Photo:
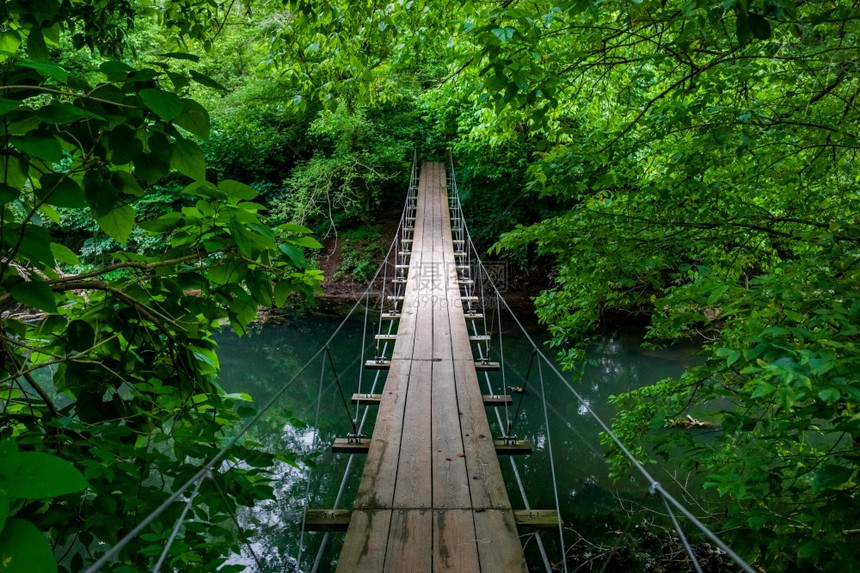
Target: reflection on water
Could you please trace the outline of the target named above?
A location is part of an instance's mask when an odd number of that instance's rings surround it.
[[[545,427],[537,363],[528,372],[532,350],[514,324],[502,324],[506,372],[479,376],[485,393],[501,394],[505,385],[525,387],[521,409],[513,424],[513,433],[532,442],[535,451],[531,456],[500,460],[513,507],[525,507],[515,478],[518,473],[532,508],[555,508],[547,446],[552,445],[559,487],[559,502],[566,522],[584,535],[609,526],[607,516],[620,511],[617,496],[642,501],[646,487],[634,478],[616,484],[609,480],[598,437],[600,428],[586,409],[544,364],[542,371],[548,406],[549,440]],[[300,460],[319,452],[308,481],[304,470],[279,462],[272,484],[278,499],[261,503],[238,516],[255,529],[251,547],[266,571],[295,570],[302,538],[301,571],[311,571],[323,538],[323,533],[301,533],[302,510],[308,497],[310,507],[333,508],[350,456],[331,454],[328,449],[335,437],[342,437],[352,430],[351,420],[363,418],[350,403],[348,413],[327,360],[321,377],[322,358],[318,358],[293,384],[248,435],[269,450],[287,456],[295,453]],[[326,341],[342,319],[335,317],[308,316],[282,325],[267,325],[241,340],[227,333],[219,337],[223,387],[229,392],[248,392],[259,405],[274,395]],[[681,372],[696,361],[693,347],[677,347],[663,351],[640,349],[641,333],[615,332],[593,346],[588,354],[595,364],[586,368],[584,378],[575,385],[589,407],[608,422],[614,413],[607,397]],[[377,377],[376,393],[381,391],[385,375],[359,369],[362,340],[362,317],[349,321],[331,344],[333,363],[348,401],[353,392],[370,392]],[[364,458],[356,457],[341,495],[339,507],[349,508],[356,493]],[[319,571],[334,570],[344,534],[331,534],[320,557]],[[513,419],[520,396],[515,394],[513,407],[486,410],[495,436]],[[250,570],[258,569],[248,548],[231,562],[248,564]],[[558,561],[558,551],[550,534],[543,535],[552,561]],[[369,407],[363,433],[371,434],[376,410]],[[369,359],[376,354],[370,324],[366,338]],[[531,543],[527,555],[530,562],[540,559]],[[491,358],[499,359],[498,341],[491,346]],[[540,343],[544,339],[536,326],[531,334]]]

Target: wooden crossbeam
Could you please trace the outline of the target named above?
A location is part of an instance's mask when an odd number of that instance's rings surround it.
[[[394,334],[377,334],[373,336],[376,340],[385,341],[395,341],[398,335]]]
[[[307,509],[305,513],[304,526],[306,531],[331,532],[346,532],[352,515],[352,510],[344,509]],[[558,515],[555,509],[535,509],[523,510],[513,510],[514,520],[518,529],[526,531],[555,528],[558,526]]]
[[[332,446],[331,452],[336,453],[367,454],[370,448],[370,439],[366,438],[355,439],[351,440],[347,438],[336,438]],[[493,440],[494,447],[497,455],[530,455],[533,451],[531,444],[524,440],[518,440],[508,443],[504,440]]]
[[[491,407],[510,405],[513,403],[512,395],[483,395],[482,398],[484,406]],[[353,393],[351,400],[353,404],[379,405],[382,398],[382,394]]]
[[[505,440],[494,440],[494,444],[497,455],[529,455],[534,451],[531,445],[528,441],[522,440],[517,440],[507,444]]]
[[[391,366],[391,362],[388,360],[378,360],[373,359],[365,361],[365,368],[376,370],[388,370]],[[475,361],[474,364],[476,371],[499,371],[501,367],[499,362],[493,362]]]

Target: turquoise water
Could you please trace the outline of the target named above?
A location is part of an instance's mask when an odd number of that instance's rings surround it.
[[[627,514],[621,509],[642,503],[647,489],[642,480],[610,481],[598,437],[600,428],[583,406],[544,364],[543,374],[548,406],[549,431],[547,435],[536,362],[526,384],[524,380],[533,351],[513,321],[503,321],[501,331],[506,367],[504,385],[501,373],[488,374],[492,393],[501,393],[504,386],[527,386],[513,432],[533,443],[534,454],[513,459],[532,508],[555,508],[548,448],[552,443],[561,511],[567,525],[566,544],[580,534],[586,537],[614,527]],[[308,497],[310,507],[327,508],[334,506],[349,457],[328,452],[334,437],[342,437],[351,431],[351,419],[363,417],[350,403],[348,414],[327,358],[321,384],[321,365],[324,357],[320,355],[290,387],[251,432],[251,437],[274,452],[307,456],[317,453],[309,479],[304,471],[279,463],[273,485],[278,497],[239,514],[243,524],[256,528],[250,545],[266,571],[295,570],[301,542],[301,571],[311,571],[323,539],[323,533],[301,533],[302,510]],[[268,401],[318,351],[343,319],[340,315],[311,314],[279,324],[265,324],[243,339],[226,333],[219,338],[223,386],[229,392],[248,392],[258,404]],[[587,367],[583,379],[573,385],[592,409],[608,423],[615,411],[607,397],[677,374],[697,361],[694,347],[677,347],[663,352],[641,349],[641,331],[616,331],[605,336],[588,350],[593,365]],[[332,361],[348,401],[353,391],[370,392],[376,374],[359,369],[362,343],[363,312],[348,321],[330,345]],[[356,455],[341,495],[340,508],[351,508],[365,458]],[[333,571],[344,534],[329,534],[324,550],[319,555],[319,571]],[[509,458],[499,459],[514,508],[525,507]],[[550,530],[542,536],[552,561],[559,561],[558,533]],[[541,562],[531,535],[523,537],[530,565],[537,567]],[[232,562],[248,564],[250,572],[259,569],[247,546]],[[371,435],[376,410],[369,407],[363,433]],[[536,324],[526,326],[539,345],[547,338]],[[655,466],[655,478],[667,483],[672,469]],[[365,334],[369,359],[374,355],[372,323]],[[501,434],[494,411],[487,410],[494,434]],[[498,359],[499,346],[496,340],[491,347],[492,358]],[[515,395],[514,405],[506,414],[512,418],[520,395]],[[376,391],[381,391],[384,375],[378,375]],[[505,425],[506,409],[499,408],[499,416]],[[482,376],[483,392],[490,393]]]

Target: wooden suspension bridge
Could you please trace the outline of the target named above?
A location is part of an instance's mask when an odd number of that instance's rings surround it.
[[[395,342],[390,360],[380,356],[366,362],[365,368],[389,370],[382,394],[355,394],[352,402],[378,405],[379,411],[371,438],[355,435],[336,440],[333,452],[368,454],[353,510],[308,509],[304,526],[310,530],[347,531],[337,570],[341,572],[366,571],[527,571],[517,528],[558,527],[556,510],[513,510],[504,484],[497,455],[531,454],[530,444],[513,438],[493,439],[484,407],[510,403],[510,396],[481,395],[477,371],[499,369],[499,365],[473,355],[472,343],[480,343],[486,336],[470,335],[466,323],[484,318],[472,305],[474,284],[462,231],[464,223],[455,199],[448,196],[444,165],[424,162],[421,166],[416,195],[410,194],[404,213],[394,281],[403,285],[402,295],[392,296],[395,306],[380,317],[397,325],[396,333],[378,334],[376,339]]]

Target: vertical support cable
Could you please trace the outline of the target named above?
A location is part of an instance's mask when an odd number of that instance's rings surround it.
[[[296,571],[301,571],[301,562],[303,551],[303,540],[305,531],[307,511],[310,504],[310,489],[311,469],[306,464],[306,481],[305,504],[302,519],[299,543],[297,559],[296,560]],[[311,450],[315,449],[319,433],[319,418],[325,371],[325,355],[322,356],[321,370],[314,426],[314,435],[311,444]]]
[[[180,529],[184,522],[186,516],[191,507],[193,501],[198,493],[200,486],[206,475],[206,473],[199,478],[178,519],[177,520],[165,546],[153,568],[153,573],[159,572]]]
[[[538,358],[538,372],[541,388],[541,392],[544,414],[547,439],[547,447],[549,454],[553,486],[553,490],[558,520],[559,538],[561,549],[563,569],[565,573],[567,573],[566,552],[563,533],[563,522],[561,514],[556,473],[552,448],[551,435],[548,417],[548,413],[544,380],[542,374],[541,360]]]
[[[652,486],[650,489],[650,493],[658,495],[663,502],[665,506],[673,525],[678,533],[684,547],[692,562],[693,566],[697,573],[702,573],[701,567],[696,557],[671,508],[668,502],[664,496],[660,494],[656,486]]]

